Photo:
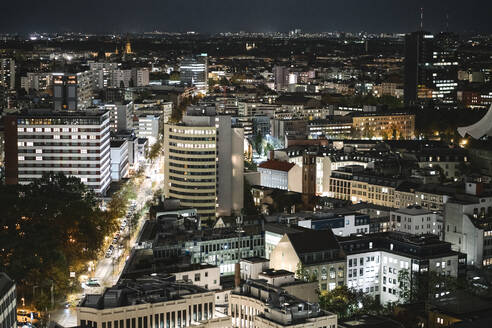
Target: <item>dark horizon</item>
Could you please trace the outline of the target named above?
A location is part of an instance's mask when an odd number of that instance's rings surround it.
[[[0,33],[66,32],[109,33],[137,33],[154,31],[173,32],[195,31],[202,33],[235,32],[241,31],[252,32],[285,32],[297,28],[307,32],[327,32],[334,31],[380,33],[405,33],[417,30],[419,26],[419,8],[424,7],[424,29],[432,32],[447,31],[461,33],[492,33],[492,26],[489,15],[492,11],[492,1],[474,0],[467,1],[449,0],[445,2],[436,0],[424,1],[413,0],[404,2],[387,0],[348,0],[343,3],[331,3],[325,0],[252,0],[248,1],[224,0],[190,0],[185,3],[149,0],[134,1],[124,0],[107,0],[103,1],[87,0],[83,2],[72,0],[61,1],[57,0],[36,1],[30,0],[12,2],[4,0],[0,7]]]

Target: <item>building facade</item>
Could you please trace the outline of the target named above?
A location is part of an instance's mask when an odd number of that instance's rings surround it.
[[[16,286],[15,282],[10,279],[5,273],[0,273],[0,327],[5,328],[17,328],[17,301]]]
[[[243,129],[231,127],[231,116],[216,116],[214,111],[207,113],[199,111],[195,114],[192,108],[183,118],[183,124],[166,124],[164,136],[165,158],[165,196],[180,199],[183,205],[196,208],[202,219],[213,219],[217,216],[227,216],[233,213],[239,213],[243,206],[243,169],[244,164],[243,141]]]
[[[80,178],[82,182],[99,194],[104,194],[108,188],[111,181],[109,113],[105,111],[90,111],[85,112],[64,112],[52,113],[34,112],[13,116],[6,116],[5,146],[6,182],[10,184],[26,184],[46,173],[62,173]]]

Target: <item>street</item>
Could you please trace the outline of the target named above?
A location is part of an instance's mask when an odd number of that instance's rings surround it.
[[[147,213],[143,213],[136,226],[130,232],[129,222],[121,232],[117,243],[113,244],[114,250],[108,258],[104,254],[94,263],[89,263],[89,271],[80,276],[83,290],[83,292],[69,295],[67,297],[69,307],[64,304],[50,313],[50,319],[55,322],[64,327],[73,327],[77,326],[77,321],[75,307],[79,301],[86,294],[91,294],[102,293],[106,287],[110,287],[117,282],[126,262],[127,258],[144,223],[145,219]],[[162,156],[152,166],[148,165],[144,174],[144,179],[137,193],[134,212],[138,212],[143,210],[147,201],[151,199],[154,193],[162,183],[163,177],[160,172]],[[133,214],[130,207],[129,213]],[[111,240],[114,236],[108,236]]]

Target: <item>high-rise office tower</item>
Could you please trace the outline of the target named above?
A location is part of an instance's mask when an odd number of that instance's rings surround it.
[[[419,88],[421,93],[427,88],[429,88],[431,79],[431,67],[433,59],[434,37],[432,34],[422,31],[418,31],[406,35],[405,40],[404,78],[404,100],[406,105],[414,105],[418,103],[419,95]]]
[[[182,83],[197,87],[197,93],[204,94],[208,93],[208,61],[207,54],[199,54],[201,55],[188,56],[183,59],[180,66],[180,78]]]
[[[218,216],[226,216],[239,213],[243,206],[243,194],[244,144],[243,129],[231,127],[231,116],[216,115],[215,108],[189,107],[182,124],[165,124],[164,142],[165,150],[165,196],[180,199],[182,205],[195,207],[203,220],[213,220]]]
[[[274,66],[273,69],[273,73],[275,89],[277,91],[284,91],[287,87],[289,83],[289,69],[284,66]]]
[[[15,87],[16,69],[15,60],[11,58],[0,58],[0,87],[11,90],[16,88]]]
[[[452,104],[456,102],[457,76],[457,72],[458,64],[456,56],[456,50],[453,45],[454,43],[448,39],[448,34],[441,34],[437,36],[422,31],[418,31],[407,35],[405,39],[404,86],[404,96],[405,104],[410,105],[414,105],[432,101],[435,103]]]
[[[50,112],[38,110],[33,110],[22,114],[5,117],[5,178],[7,184],[26,184],[46,173],[62,173],[80,178],[82,182],[99,194],[104,194],[109,187],[111,181],[110,172],[110,123],[109,112],[105,111],[67,112]]]

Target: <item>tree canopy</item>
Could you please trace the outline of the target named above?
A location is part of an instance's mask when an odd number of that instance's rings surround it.
[[[59,293],[69,288],[69,271],[82,271],[86,263],[95,258],[103,245],[105,236],[118,229],[115,217],[100,209],[98,201],[93,191],[89,190],[78,178],[66,176],[62,174],[47,174],[27,185],[0,185],[0,203],[8,206],[0,206],[0,271],[4,271],[17,282],[19,293],[29,293],[33,286],[43,287],[54,283],[56,287],[55,291]]]

